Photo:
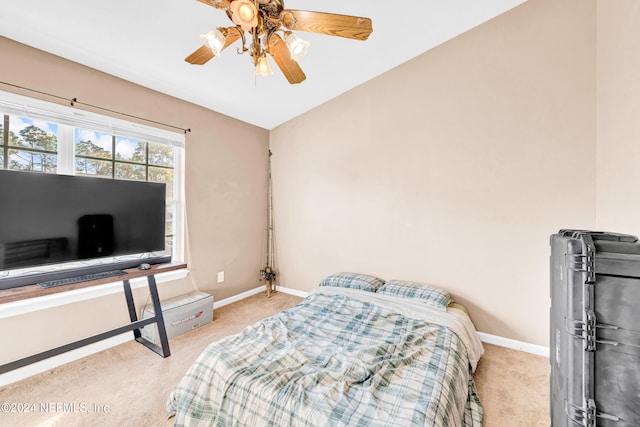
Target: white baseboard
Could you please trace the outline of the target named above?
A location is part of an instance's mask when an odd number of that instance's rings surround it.
[[[481,332],[477,332],[482,342],[508,348],[535,354],[540,356],[549,357],[549,348],[544,346],[537,345],[502,337]]]
[[[307,292],[293,289],[285,287],[279,286],[276,287],[277,291],[278,291],[296,296],[304,298],[310,294]]]
[[[123,334],[47,359],[0,375],[0,387],[7,385],[85,357],[124,343],[133,340],[133,332],[128,332]],[[477,332],[482,342],[483,342],[547,357],[549,357],[549,348],[485,333]],[[214,309],[233,303],[264,291],[265,287],[261,286],[214,303]],[[305,298],[308,292],[277,286],[277,291]]]
[[[248,297],[265,291],[265,287],[261,286],[231,297],[223,299],[218,302],[214,302],[214,309],[233,303]],[[276,291],[293,295],[298,296],[303,298],[308,296],[308,292],[293,289],[279,286],[276,286]]]
[[[266,289],[262,287],[258,287],[241,293],[224,299],[216,302],[214,300],[214,309],[233,303],[251,296],[261,292]]]

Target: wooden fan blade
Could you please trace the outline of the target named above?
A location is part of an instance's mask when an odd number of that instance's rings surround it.
[[[187,57],[185,59],[186,62],[196,65],[203,65],[215,56],[211,49],[205,45],[203,45],[196,50]],[[237,31],[228,31],[225,37],[225,43],[221,50],[225,49],[239,39],[241,37]]]
[[[280,36],[276,34],[271,34],[269,41],[269,53],[272,57],[291,85],[294,84],[300,83],[306,79],[306,76],[299,65],[295,60],[291,59],[291,55],[286,45]]]
[[[226,9],[229,7],[230,1],[226,0],[196,0],[204,4],[220,9]]]
[[[205,45],[203,45],[196,50],[187,57],[185,59],[186,62],[196,65],[203,65],[215,56],[211,49]]]
[[[310,32],[354,39],[359,40],[366,40],[372,32],[372,21],[368,18],[319,12],[292,10],[284,10],[282,14],[282,21],[285,27],[291,30],[296,30]]]

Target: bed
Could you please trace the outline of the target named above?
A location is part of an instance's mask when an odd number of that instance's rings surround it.
[[[240,333],[210,344],[197,359],[168,398],[167,405],[168,416],[175,417],[175,426],[414,426],[482,426],[482,407],[472,376],[483,350],[475,329],[464,308],[455,304],[447,292],[440,289],[398,281],[385,282],[372,276],[340,273],[326,278],[317,289],[295,306],[248,327]]]

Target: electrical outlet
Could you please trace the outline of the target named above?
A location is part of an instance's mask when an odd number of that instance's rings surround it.
[[[218,272],[218,283],[220,283],[224,281],[224,271],[220,271],[222,272]]]

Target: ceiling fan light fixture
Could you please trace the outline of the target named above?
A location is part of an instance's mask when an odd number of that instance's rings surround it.
[[[291,32],[285,32],[285,43],[291,55],[291,59],[296,61],[307,53],[308,48],[310,44],[293,33]]]
[[[273,74],[273,72],[270,66],[267,56],[263,53],[264,54],[260,55],[256,62],[256,68],[255,66],[256,74],[256,75],[267,76]]]
[[[258,11],[256,6],[253,1],[247,0],[234,0],[230,5],[232,21],[241,27],[245,31],[249,31],[258,25]]]
[[[373,31],[371,19],[362,17],[322,12],[285,9],[285,0],[196,0],[223,11],[232,22],[234,26],[222,27],[201,36],[204,44],[186,57],[184,61],[196,65],[203,65],[241,38],[242,44],[237,50],[238,55],[248,52],[255,70],[255,74],[264,76],[272,74],[270,60],[272,59],[289,83],[296,84],[303,82],[307,78],[298,62],[300,58],[306,54],[310,44],[293,33],[302,31],[357,40],[366,40]]]
[[[217,28],[205,34],[200,36],[206,46],[209,47],[216,56],[219,56],[224,46],[226,41],[226,37]]]

